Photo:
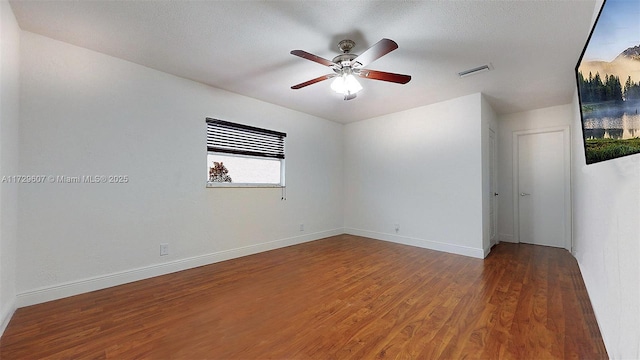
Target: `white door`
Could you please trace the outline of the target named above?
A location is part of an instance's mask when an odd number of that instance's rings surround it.
[[[519,241],[525,243],[566,248],[570,250],[570,204],[569,187],[568,128],[548,132],[519,134],[513,138],[517,141],[517,195],[517,214]]]
[[[497,223],[497,195],[498,197],[497,188],[497,145],[495,137],[495,132],[489,128],[489,174],[490,192],[489,196],[490,200],[490,241],[491,247],[497,243],[496,239]]]

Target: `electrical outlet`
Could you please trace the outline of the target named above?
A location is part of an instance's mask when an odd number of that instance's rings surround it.
[[[301,232],[304,231],[304,224],[300,224],[299,229]]]
[[[398,233],[400,229],[400,227],[399,223],[396,223],[394,224],[395,228],[395,232]]]
[[[163,256],[168,255],[169,253],[169,244],[167,243],[162,243],[164,244],[160,244],[160,255]]]

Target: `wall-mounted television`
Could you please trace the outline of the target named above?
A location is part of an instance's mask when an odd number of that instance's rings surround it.
[[[590,164],[629,155],[640,153],[640,0],[605,0],[585,46],[576,67],[576,74],[586,159],[586,163]]]

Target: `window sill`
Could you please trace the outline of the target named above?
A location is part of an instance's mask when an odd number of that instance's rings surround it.
[[[207,182],[206,187],[209,188],[282,188],[283,186],[279,184],[264,184],[230,183],[217,183]]]

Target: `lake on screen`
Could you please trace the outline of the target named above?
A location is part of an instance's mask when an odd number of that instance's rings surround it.
[[[640,137],[640,109],[628,109],[615,111],[610,110],[598,110],[589,112],[584,114],[584,135],[586,139],[628,139]]]

